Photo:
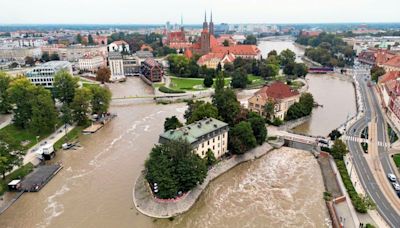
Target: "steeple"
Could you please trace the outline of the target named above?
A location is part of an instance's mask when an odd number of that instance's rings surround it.
[[[181,13],[181,28],[180,26],[181,31],[184,31],[183,20],[183,16]]]
[[[203,25],[203,30],[208,30],[208,26],[206,12],[205,10],[205,15]]]
[[[214,26],[212,12],[211,10],[210,22],[209,25],[209,29],[210,35],[214,35]]]

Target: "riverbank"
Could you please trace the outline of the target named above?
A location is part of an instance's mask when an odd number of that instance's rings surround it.
[[[202,184],[197,186],[177,202],[158,202],[153,196],[149,188],[142,171],[135,183],[133,191],[133,201],[137,210],[147,216],[155,218],[170,218],[187,212],[196,202],[209,183],[227,171],[242,163],[262,157],[273,149],[268,143],[264,143],[264,144],[242,155],[237,155],[227,160],[224,160],[216,164],[213,168],[209,170],[206,178]]]

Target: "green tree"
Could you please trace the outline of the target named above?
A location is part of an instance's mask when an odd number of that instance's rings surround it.
[[[31,131],[37,134],[49,133],[55,130],[55,126],[57,122],[57,117],[58,115],[53,101],[51,95],[50,91],[43,88],[44,87],[38,86],[40,87],[34,87],[34,94],[31,105],[32,105],[32,112],[31,121],[29,125]]]
[[[112,95],[109,89],[103,87],[97,86],[92,86],[91,88],[90,86],[91,98],[91,105],[92,113],[95,114],[103,114],[107,112],[109,107]]]
[[[88,116],[90,113],[91,92],[88,88],[79,88],[81,89],[77,89],[75,94],[74,99],[71,105],[73,112],[73,119],[81,126],[88,124],[89,120]]]
[[[311,114],[314,104],[314,100],[312,94],[308,93],[303,93],[300,98],[299,102],[297,102],[288,108],[287,114],[285,118],[287,120],[292,120],[300,118]]]
[[[8,91],[7,90],[9,87],[11,82],[11,78],[5,73],[4,72],[0,72],[0,114],[6,114],[11,112],[12,108]]]
[[[289,75],[294,75],[294,69],[296,64],[294,62],[291,62],[287,63],[285,66],[284,64],[283,72],[284,74]]]
[[[250,112],[248,121],[250,124],[253,131],[254,137],[255,137],[258,144],[261,145],[265,142],[267,135],[267,130],[265,125],[265,121],[263,117],[262,117],[256,113],[252,112]]]
[[[246,72],[240,71],[235,71],[232,76],[231,86],[234,88],[242,88],[242,89],[246,88],[246,87],[249,82],[248,76],[247,76]]]
[[[253,35],[248,35],[244,41],[243,44],[250,45],[256,45],[257,43],[257,38]]]
[[[95,43],[92,35],[90,33],[88,36],[88,44],[91,45],[95,45]]]
[[[0,172],[2,176],[3,181],[5,178],[5,174],[10,171],[15,167],[13,166],[18,166],[22,164],[23,151],[21,151],[15,139],[14,139],[7,134],[2,134],[0,138]]]
[[[345,156],[348,152],[347,148],[345,144],[342,140],[338,139],[337,138],[334,142],[334,146],[333,144],[331,151],[331,155],[336,159],[343,160],[344,154]]]
[[[308,71],[308,70],[307,66],[303,63],[295,63],[294,66],[293,70],[293,74],[299,77],[305,77],[307,75]]]
[[[278,54],[276,50],[273,50],[269,52],[267,56],[267,58],[271,57],[272,56],[278,56]]]
[[[268,78],[277,76],[279,73],[279,65],[275,64],[262,64],[260,67],[260,76],[262,76],[264,78]]]
[[[218,112],[223,121],[227,122],[230,126],[233,126],[235,121],[236,115],[239,113],[240,109],[240,104],[237,99],[234,91],[230,89],[227,89],[217,90],[217,87],[214,95],[213,98],[213,103],[216,108],[217,106]]]
[[[41,57],[41,61],[43,62],[47,62],[50,61],[50,56],[48,52],[43,52]]]
[[[384,68],[382,67],[377,66],[373,66],[370,71],[371,77],[372,80],[376,82],[378,81],[379,77],[385,74],[386,72]]]
[[[50,60],[52,61],[56,61],[61,59],[60,58],[58,54],[56,53],[52,53],[50,56]]]
[[[25,65],[34,66],[35,66],[35,59],[29,56],[28,56],[24,58],[25,62]]]
[[[212,77],[210,76],[206,76],[203,81],[203,83],[206,88],[210,88],[213,84],[214,82]]]
[[[229,143],[230,149],[233,153],[238,154],[243,154],[257,145],[257,141],[253,133],[251,126],[252,125],[248,122],[243,121],[233,127],[229,132]]]
[[[10,83],[9,89],[6,91],[9,95],[10,100],[15,106],[13,113],[14,113],[13,120],[14,124],[19,128],[24,129],[28,129],[29,125],[32,115],[32,101],[34,96],[33,91],[36,87],[26,78],[18,78]]]
[[[107,67],[103,67],[99,69],[96,74],[96,80],[101,82],[103,84],[110,81],[111,73],[110,69]]]
[[[208,167],[213,166],[215,164],[216,164],[217,161],[215,157],[214,152],[210,149],[208,149],[207,153],[206,151],[205,161]]]
[[[223,46],[228,47],[229,46],[229,42],[226,38],[223,42]]]
[[[264,111],[265,115],[268,120],[272,120],[275,115],[275,102],[272,100],[268,100],[265,105],[264,107]]]
[[[166,118],[164,124],[164,131],[173,130],[174,130],[183,126],[183,125],[178,119],[176,116],[171,116],[173,117]]]
[[[78,44],[82,44],[83,42],[83,40],[81,34],[77,34],[76,39],[76,41]]]
[[[71,124],[73,123],[73,120],[72,111],[68,104],[63,104],[61,108],[61,119],[64,125]]]
[[[290,49],[286,49],[281,52],[279,56],[280,62],[282,66],[286,66],[288,63],[292,63],[295,62],[296,56],[296,54],[292,51]]]
[[[54,80],[54,95],[56,99],[60,100],[60,102],[67,104],[71,104],[73,100],[75,93],[76,89],[79,87],[78,83],[79,79],[74,77],[66,71],[62,70],[64,71],[60,71],[55,75]]]
[[[218,74],[216,78],[215,85],[215,91],[216,93],[223,90],[225,86],[225,82],[223,73],[222,72]]]
[[[198,105],[193,109],[191,114],[189,118],[187,119],[187,123],[189,124],[205,118],[218,118],[218,109],[210,103],[206,102]]]

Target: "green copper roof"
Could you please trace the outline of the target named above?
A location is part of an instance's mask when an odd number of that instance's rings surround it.
[[[190,143],[197,142],[198,138],[202,136],[212,132],[223,127],[228,126],[228,124],[219,120],[212,118],[207,118],[202,120],[201,120],[186,126],[174,130],[170,130],[160,135],[163,139],[164,138],[171,140],[185,139],[186,140]]]

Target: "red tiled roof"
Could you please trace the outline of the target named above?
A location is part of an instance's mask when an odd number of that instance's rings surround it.
[[[385,65],[395,67],[399,67],[400,69],[400,56],[394,56],[384,63],[382,64]]]
[[[220,46],[214,47],[212,48],[212,52],[219,53],[232,53],[237,56],[238,55],[257,55],[261,52],[256,45],[233,45],[235,46],[230,46],[226,47]]]
[[[388,72],[380,77],[379,79],[379,83],[385,83],[390,81],[395,80],[400,77],[400,71],[390,71],[392,72]]]
[[[185,56],[186,57],[190,59],[193,57],[193,54],[191,50],[190,49],[186,49],[184,54]]]
[[[287,98],[299,95],[299,92],[293,90],[287,85],[281,82],[275,82],[272,84],[264,87],[255,93],[259,95],[265,99],[269,99],[270,98],[278,100]]]
[[[197,62],[200,65],[206,64],[204,63],[211,60],[211,59],[215,59],[215,58],[219,59],[220,62],[224,57],[226,55],[223,53],[208,53],[208,54],[201,56]]]
[[[115,41],[111,44],[115,44],[119,46],[120,45],[128,45],[128,43],[126,41],[122,40],[117,40],[119,41]]]
[[[192,44],[187,42],[172,42],[174,43],[170,43],[168,46],[171,48],[179,49],[183,49],[192,47]]]

